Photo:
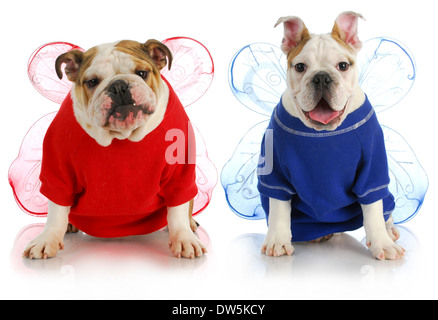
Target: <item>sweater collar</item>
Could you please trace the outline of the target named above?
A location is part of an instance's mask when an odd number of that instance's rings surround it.
[[[374,109],[370,103],[367,96],[362,106],[357,109],[348,115],[340,126],[336,129],[332,131],[318,131],[308,127],[298,118],[291,116],[284,107],[281,100],[274,110],[273,116],[276,122],[283,130],[296,135],[312,137],[324,137],[337,135],[345,133],[356,129],[368,121],[374,113]]]

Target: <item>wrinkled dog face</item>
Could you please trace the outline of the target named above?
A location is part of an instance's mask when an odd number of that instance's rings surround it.
[[[357,37],[357,19],[359,15],[352,13],[343,13],[336,21],[331,34],[311,35],[302,21],[296,17],[281,18],[276,25],[283,22],[285,31],[282,48],[288,59],[288,93],[294,101],[294,115],[300,118],[306,126],[319,130],[334,130],[339,126],[351,110],[350,106],[358,87],[358,72],[356,64],[356,55],[362,45]]]
[[[150,40],[144,44],[133,41],[122,41],[112,44],[105,44],[90,49],[84,53],[77,50],[70,51],[57,58],[56,65],[58,76],[62,78],[61,66],[65,63],[65,71],[68,79],[74,83],[72,94],[75,101],[75,105],[85,117],[85,127],[97,126],[110,132],[125,132],[124,136],[145,124],[149,116],[154,113],[157,106],[157,94],[161,81],[160,70],[169,62],[169,68],[172,60],[170,50],[163,44],[155,40]]]

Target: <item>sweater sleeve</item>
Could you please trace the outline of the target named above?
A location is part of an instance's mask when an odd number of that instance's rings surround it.
[[[197,195],[198,191],[196,180],[196,150],[194,132],[189,121],[186,130],[175,129],[175,131],[169,131],[166,140],[171,140],[167,148],[165,159],[165,166],[160,185],[161,186],[159,194],[164,200],[166,207],[174,207],[185,203],[191,200]]]
[[[388,196],[389,192],[388,186],[390,181],[389,177],[387,155],[385,147],[383,132],[381,127],[377,120],[376,115],[369,121],[371,126],[365,134],[360,135],[362,147],[362,159],[355,184],[352,191],[357,195],[359,204],[369,204],[382,199]]]
[[[44,139],[43,146],[43,152],[40,177],[41,185],[41,193],[47,197],[51,201],[62,206],[72,206],[74,202],[76,194],[79,192],[76,186],[76,175],[73,161],[72,160],[72,152],[71,145],[62,141],[68,134],[67,130],[63,135],[59,130],[59,124],[56,117],[48,130]]]
[[[268,128],[262,140],[259,164],[257,169],[258,179],[258,190],[262,195],[284,201],[291,200],[292,196],[295,192],[293,187],[286,178],[288,176],[285,171],[284,165],[283,167],[278,153],[279,145],[278,139],[273,139],[273,130]]]

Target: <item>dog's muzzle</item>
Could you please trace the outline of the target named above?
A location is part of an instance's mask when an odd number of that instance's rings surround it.
[[[136,102],[130,89],[130,84],[126,81],[122,79],[117,79],[107,87],[107,94],[111,101],[111,108],[108,109],[107,113],[105,126],[114,127],[118,129],[127,129],[133,126],[142,120],[143,116],[152,114],[155,111],[148,105],[150,104]]]
[[[312,80],[312,84],[314,88],[315,96],[318,96],[318,101],[313,110],[309,112],[304,112],[306,116],[315,121],[322,124],[326,125],[336,118],[342,115],[345,108],[343,110],[339,111],[332,109],[330,105],[327,101],[325,97],[331,92],[328,92],[332,89],[333,81],[329,73],[325,72],[320,72],[314,75]]]

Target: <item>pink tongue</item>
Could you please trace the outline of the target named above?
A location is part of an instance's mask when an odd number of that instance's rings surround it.
[[[317,106],[311,111],[309,113],[309,117],[314,120],[324,124],[327,124],[332,120],[340,115],[340,111],[336,111],[332,110],[328,104],[325,99],[321,99]]]

